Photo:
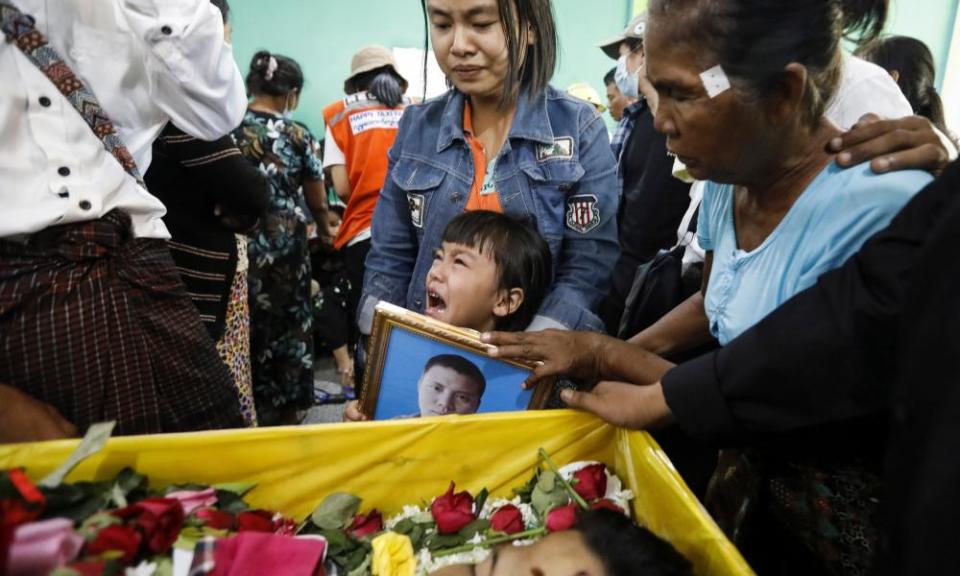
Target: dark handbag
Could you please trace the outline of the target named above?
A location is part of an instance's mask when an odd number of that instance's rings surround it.
[[[687,228],[685,240],[669,250],[660,252],[650,261],[639,265],[624,304],[617,335],[621,339],[628,339],[653,324],[700,288],[698,280],[702,275],[702,266],[693,267],[684,274],[683,267],[683,255],[692,238],[692,233],[695,228],[699,206],[693,213]]]

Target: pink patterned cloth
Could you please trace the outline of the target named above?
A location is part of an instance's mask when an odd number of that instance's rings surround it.
[[[322,566],[326,548],[326,541],[321,538],[294,538],[267,533],[244,532],[230,538],[218,539],[214,553],[214,566],[210,576],[313,576]]]
[[[74,531],[72,521],[62,518],[48,520],[21,525],[16,529],[9,551],[7,573],[11,576],[46,574],[55,569],[63,566],[76,558],[84,543],[84,539]]]

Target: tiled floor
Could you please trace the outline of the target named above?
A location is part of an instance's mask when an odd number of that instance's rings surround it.
[[[331,394],[339,394],[341,389],[335,363],[331,356],[323,356],[316,360],[314,373],[315,387]],[[345,403],[337,403],[335,404],[323,404],[315,406],[309,410],[302,424],[313,424],[335,422],[341,422]]]

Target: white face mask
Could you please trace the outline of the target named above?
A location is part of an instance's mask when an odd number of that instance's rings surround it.
[[[628,55],[621,55],[618,60],[614,77],[617,87],[626,98],[639,99],[639,69],[634,72],[630,72],[627,65]]]

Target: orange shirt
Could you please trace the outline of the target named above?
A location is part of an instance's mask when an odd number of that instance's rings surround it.
[[[388,160],[387,154],[394,142],[403,107],[388,108],[364,92],[350,96],[326,107],[323,112],[327,130],[327,139],[334,139],[344,156],[351,191],[339,232],[334,241],[335,248],[340,249],[356,236],[371,226],[373,213],[387,174]]]
[[[479,139],[474,136],[469,102],[466,102],[464,107],[463,126],[464,133],[471,150],[475,171],[471,191],[465,209],[466,211],[485,210],[503,213],[499,200],[499,195],[495,188],[493,174],[496,166],[491,167],[491,173],[488,178],[486,157],[483,146]]]

